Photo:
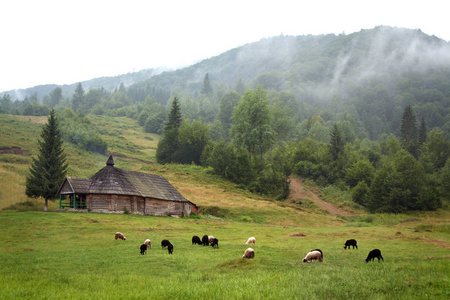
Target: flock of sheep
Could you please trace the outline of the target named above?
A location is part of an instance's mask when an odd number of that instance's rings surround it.
[[[218,239],[213,236],[204,235],[201,240],[198,236],[192,236],[192,245],[196,244],[206,246],[210,245],[214,248],[218,248]],[[305,262],[316,260],[323,263],[323,252],[319,249],[315,249],[308,252],[302,261]],[[367,262],[372,261],[377,257],[379,262],[381,258],[384,262],[384,260],[379,249],[374,249],[369,252],[368,257],[364,260]],[[140,247],[140,252],[142,255],[146,254],[148,248],[151,248],[151,240],[147,238]],[[164,239],[161,243],[162,249],[168,248],[168,253],[172,254],[174,249],[173,244],[171,244],[169,240]],[[353,239],[345,241],[344,250],[351,247],[358,249],[357,241]],[[243,258],[254,258],[256,252],[251,248],[247,248],[244,253]],[[121,239],[122,240],[126,240],[126,237],[120,232],[115,233],[115,240]],[[252,244],[255,245],[256,241],[256,237],[250,237],[245,244],[248,245]]]

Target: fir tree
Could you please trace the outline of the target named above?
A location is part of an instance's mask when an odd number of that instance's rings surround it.
[[[74,112],[78,112],[77,111],[83,103],[84,105],[85,92],[83,88],[81,83],[78,83],[77,87],[76,88],[72,97],[72,107]]]
[[[335,123],[331,132],[330,135],[331,136],[329,149],[334,161],[338,160],[339,154],[343,148],[343,142],[341,132],[336,123]]]
[[[48,123],[44,125],[41,134],[41,140],[38,140],[39,153],[37,159],[32,157],[32,163],[29,170],[29,173],[26,178],[26,195],[30,197],[43,197],[45,200],[44,212],[48,210],[48,200],[53,199],[57,197],[57,192],[66,175],[68,164],[67,166],[63,146],[63,142],[59,128],[59,123],[55,115],[55,111],[52,109],[48,118]]]
[[[418,135],[416,122],[416,118],[410,105],[405,107],[404,112],[402,117],[401,132],[400,140],[402,147],[410,153],[416,158],[418,157]]]
[[[421,121],[421,125],[419,131],[419,138],[418,143],[419,141],[419,146],[420,146],[424,145],[427,140],[427,128],[426,123],[424,118],[422,117]]]
[[[162,164],[174,162],[178,162],[178,158],[180,145],[178,132],[181,125],[182,120],[181,109],[177,97],[175,97],[172,106],[170,113],[168,115],[168,119],[165,125],[163,135],[158,144],[156,152],[156,156],[157,162]]]
[[[212,94],[213,90],[211,86],[210,80],[209,77],[209,73],[206,73],[205,77],[204,78],[203,86],[202,90],[202,94],[209,96]]]

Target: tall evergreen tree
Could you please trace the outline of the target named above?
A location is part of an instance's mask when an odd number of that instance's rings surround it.
[[[177,97],[175,97],[172,103],[172,107],[171,110],[168,115],[168,119],[165,125],[164,130],[178,129],[181,125],[182,119],[181,108]]]
[[[419,146],[420,146],[424,145],[427,140],[427,128],[426,123],[424,117],[422,117],[421,121],[421,125],[419,130],[419,134],[418,139],[419,137],[418,143],[419,141]]]
[[[174,162],[178,162],[180,160],[178,158],[180,145],[179,134],[179,129],[181,125],[182,120],[181,109],[176,96],[173,101],[171,110],[168,115],[167,121],[165,125],[163,135],[158,144],[156,152],[156,156],[157,162],[162,164]]]
[[[81,83],[78,83],[78,84],[73,94],[72,99],[72,108],[76,113],[78,109],[79,109],[82,104],[84,104],[85,92],[83,88]]]
[[[332,156],[334,161],[338,160],[339,155],[343,148],[343,141],[342,137],[341,132],[336,123],[335,123],[332,130],[330,134],[330,146],[329,144],[330,153]]]
[[[57,197],[57,192],[66,175],[67,171],[66,157],[64,153],[63,142],[60,132],[59,123],[54,112],[53,108],[48,118],[48,123],[44,125],[41,134],[41,140],[38,140],[39,153],[37,159],[32,157],[32,163],[29,170],[29,173],[26,178],[26,195],[30,197],[43,197],[45,200],[44,212],[48,210],[48,200],[53,199]]]
[[[203,83],[202,94],[204,94],[208,96],[212,95],[213,90],[211,85],[209,77],[209,73],[206,73]]]
[[[418,134],[416,122],[416,118],[412,109],[411,105],[407,105],[404,110],[402,118],[401,129],[401,133],[400,140],[402,147],[406,150],[416,158],[418,157]]]

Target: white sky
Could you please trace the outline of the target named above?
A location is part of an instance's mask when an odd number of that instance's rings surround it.
[[[233,48],[268,37],[280,35],[335,34],[344,33],[348,34],[380,25],[417,29],[445,40],[450,41],[450,20],[445,0],[414,1],[390,0],[367,1],[361,0],[291,0],[263,1],[229,0],[225,1],[167,0],[86,0],[0,0],[0,91],[31,87],[42,84],[68,84],[103,76],[112,76],[154,67],[165,66],[174,68],[190,65],[203,59],[218,55]]]

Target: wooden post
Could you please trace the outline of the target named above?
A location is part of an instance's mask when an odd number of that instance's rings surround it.
[[[73,208],[76,209],[76,193],[74,193],[73,196],[74,197],[73,200]]]

